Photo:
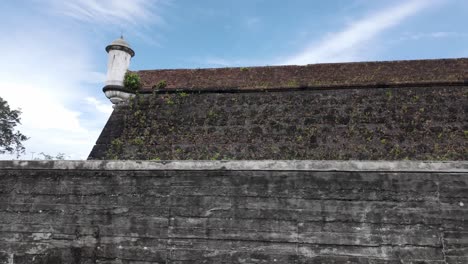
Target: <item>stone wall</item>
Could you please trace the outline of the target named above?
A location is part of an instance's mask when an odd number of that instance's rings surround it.
[[[1,161],[0,166],[0,264],[113,263],[138,264],[161,263],[361,263],[468,263],[468,162],[369,162],[299,161],[161,162],[101,161],[72,162],[62,161],[51,162]]]
[[[147,94],[141,95],[128,106],[116,107],[88,159],[195,160],[218,160],[222,159],[245,160],[279,159],[290,160],[298,159],[303,160],[461,160],[467,157],[468,120],[467,116],[468,90],[466,86],[439,86],[433,87],[367,88],[285,90],[272,92],[267,91],[241,92],[183,92]]]

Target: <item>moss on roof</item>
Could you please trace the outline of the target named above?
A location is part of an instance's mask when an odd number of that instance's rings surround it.
[[[163,81],[167,84],[163,89],[171,90],[176,89],[199,90],[229,90],[233,89],[250,90],[295,88],[318,88],[337,87],[378,86],[386,85],[391,86],[440,83],[464,83],[468,78],[468,58],[448,59],[374,62],[340,63],[313,64],[304,66],[275,66],[231,68],[195,69],[177,69],[149,70],[137,71],[141,78],[144,90],[150,90]]]

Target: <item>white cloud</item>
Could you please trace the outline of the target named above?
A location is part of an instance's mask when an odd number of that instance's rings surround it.
[[[20,131],[31,138],[25,144],[27,153],[34,152],[44,152],[48,154],[65,153],[73,159],[86,159],[87,156],[99,134],[100,128],[86,125],[81,113],[66,105],[71,100],[54,93],[54,89],[48,89],[48,85],[40,82],[34,83],[35,79],[30,79],[24,82],[16,80],[12,82],[4,80],[2,75],[0,82],[0,87],[8,87],[8,90],[2,91],[2,95],[8,102],[12,108],[21,108],[22,113]],[[101,112],[97,112],[92,118],[101,119],[101,126],[104,126],[105,118]],[[78,88],[80,85],[74,85],[70,87]]]
[[[24,20],[12,27],[0,25],[2,48],[0,52],[2,59],[0,66],[0,96],[6,100],[13,109],[22,108],[20,132],[31,138],[25,144],[27,153],[24,158],[31,158],[31,152],[55,155],[60,152],[65,154],[72,159],[86,159],[108,117],[108,112],[104,113],[102,105],[97,109],[85,102],[85,98],[90,96],[90,92],[100,93],[102,74],[95,70],[92,56],[87,49],[86,41],[77,34],[72,35],[41,20],[33,19],[29,21]],[[86,87],[91,83],[96,86],[96,90],[91,91]],[[0,156],[0,158],[13,158],[6,156]],[[6,20],[13,19],[7,16]]]
[[[434,4],[436,0],[413,0],[401,2],[390,8],[385,9],[371,15],[353,23],[343,30],[339,32],[330,34],[321,41],[311,45],[301,52],[285,60],[283,64],[309,64],[319,62],[325,62],[348,61],[355,60],[360,57],[360,52],[365,52],[365,44],[377,37],[380,33],[397,25],[407,18]]]
[[[78,21],[80,27],[84,27],[87,31],[104,32],[111,32],[121,34],[130,39],[139,39],[149,45],[160,47],[164,38],[159,32],[155,32],[153,26],[158,26],[158,28],[166,28],[168,25],[162,15],[167,7],[171,6],[173,0],[75,0],[71,1],[57,0],[44,0],[39,3],[45,6],[48,13],[57,16],[63,20]]]
[[[50,2],[52,9],[63,15],[82,21],[89,22],[95,24],[117,24],[123,27],[130,25],[134,26],[144,24],[153,24],[164,25],[165,23],[164,19],[159,15],[158,9],[164,4],[170,3],[170,1],[140,0],[76,0],[72,1],[52,0]]]
[[[59,130],[65,132],[87,133],[86,129],[82,127],[79,121],[80,113],[68,108],[63,104],[58,102],[61,97],[53,94],[53,91],[48,90],[44,84],[39,82],[33,84],[34,80],[29,81],[6,81],[4,76],[2,76],[0,82],[1,87],[8,87],[8,90],[2,91],[2,94],[7,100],[10,105],[15,107],[20,107],[23,112],[21,116],[23,126],[27,129],[36,129],[40,130],[49,129]]]
[[[405,35],[399,39],[402,40],[417,40],[430,38],[434,39],[447,38],[453,38],[468,37],[468,33],[452,32],[441,31],[439,32],[419,33],[409,33],[403,34]]]
[[[108,103],[103,103],[103,102],[99,100],[94,97],[88,97],[85,99],[87,103],[93,106],[94,108],[102,113],[110,115],[112,113],[113,109],[111,105],[107,102]]]
[[[0,42],[2,46],[0,53],[2,60],[0,64],[0,96],[6,100],[13,109],[22,108],[22,124],[18,129],[31,139],[25,142],[27,152],[24,159],[31,158],[31,153],[35,152],[36,156],[41,152],[52,155],[64,153],[71,159],[86,159],[112,110],[111,104],[103,95],[101,89],[106,75],[98,70],[106,61],[96,60],[92,39],[108,30],[127,29],[135,36],[144,39],[148,25],[164,25],[164,21],[160,15],[161,8],[171,1],[143,0],[76,0],[72,1],[54,0],[36,1],[26,7],[18,9],[26,13],[9,13],[0,9],[2,20],[0,27]],[[35,9],[31,16],[23,15],[29,12],[28,8]],[[3,155],[0,159],[9,159],[15,157]]]
[[[248,29],[253,30],[258,29],[260,27],[262,20],[258,17],[250,17],[246,19],[245,18],[244,23],[245,25]]]
[[[106,74],[101,72],[96,72],[90,71],[86,73],[86,78],[83,80],[81,81],[91,84],[100,84],[104,83],[106,78]]]

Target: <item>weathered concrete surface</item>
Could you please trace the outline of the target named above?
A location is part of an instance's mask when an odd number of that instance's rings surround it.
[[[364,161],[352,160],[348,161],[312,160],[262,160],[258,161],[248,160],[222,160],[218,161],[194,160],[153,161],[109,160],[104,161],[92,160],[84,161],[80,160],[74,161],[67,160],[63,161],[58,160],[54,161],[40,160],[13,160],[11,161],[0,161],[0,168],[6,169],[27,170],[51,169],[58,170],[70,169],[89,170],[254,170],[277,171],[378,171],[390,172],[392,171],[399,172],[468,172],[468,161]]]
[[[90,154],[89,159],[162,160],[263,160],[267,159],[282,160],[464,160],[467,155],[468,120],[467,116],[468,94],[467,86],[449,86],[389,88],[384,85],[379,88],[365,88],[288,90],[273,92],[262,91],[229,93],[214,92],[196,93],[198,91],[148,94],[137,96],[128,106],[116,107]]]
[[[305,263],[468,263],[468,175],[466,162],[421,163],[409,162],[386,164],[358,162],[315,162],[291,163],[289,168],[272,161],[257,164],[234,162],[186,162],[183,170],[170,169],[172,162],[144,163],[152,169],[143,170],[139,162],[63,162],[0,162],[0,263],[16,264],[61,263]]]

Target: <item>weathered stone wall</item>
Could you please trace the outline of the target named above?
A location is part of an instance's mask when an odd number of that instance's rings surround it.
[[[114,263],[136,264],[163,263],[341,263],[460,263],[468,263],[468,162],[427,163],[419,162],[314,162],[310,161],[216,162],[6,162],[0,163],[0,264]]]
[[[467,157],[468,120],[467,116],[468,90],[466,86],[438,87],[364,88],[356,88],[316,90],[312,89],[265,92],[183,92],[164,94],[144,94],[128,106],[118,107],[114,111],[90,155],[89,159],[198,160],[229,159],[240,160],[282,159],[347,160],[353,159],[366,160],[463,160]]]

